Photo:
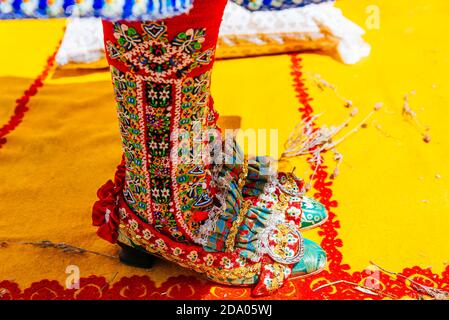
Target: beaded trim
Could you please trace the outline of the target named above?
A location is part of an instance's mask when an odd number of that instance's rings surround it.
[[[240,209],[240,211],[237,218],[233,223],[230,229],[230,231],[226,240],[226,250],[227,252],[231,252],[235,250],[235,241],[238,231],[238,230],[246,215],[251,205],[251,201],[245,201]]]
[[[248,160],[245,158],[242,168],[242,172],[240,173],[238,183],[239,190],[242,190],[246,183],[246,179],[248,174],[249,169],[248,168]]]
[[[226,240],[226,251],[230,252],[234,251],[235,247],[235,241],[239,228],[245,217],[251,205],[251,201],[245,201],[240,209],[237,219],[233,223],[230,229],[230,231]],[[246,182],[246,178],[248,173],[248,160],[245,158],[242,169],[242,171],[239,175],[238,186],[239,190],[242,190]]]

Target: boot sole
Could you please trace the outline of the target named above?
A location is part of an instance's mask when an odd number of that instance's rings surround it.
[[[121,248],[119,254],[119,258],[120,262],[128,266],[145,269],[149,269],[153,267],[155,261],[155,257],[145,252],[140,251],[136,249],[123,244],[118,244]]]

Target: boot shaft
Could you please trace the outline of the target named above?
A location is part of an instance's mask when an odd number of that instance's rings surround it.
[[[123,195],[128,205],[142,220],[178,242],[198,242],[201,225],[195,217],[200,213],[210,211],[214,206],[214,193],[209,186],[212,176],[209,165],[200,159],[191,159],[195,153],[192,133],[203,128],[216,128],[217,116],[213,108],[213,101],[210,95],[210,80],[219,28],[226,0],[196,0],[194,8],[189,14],[160,21],[146,22],[104,22],[105,46],[111,70],[117,104],[123,148],[126,174]],[[200,141],[196,145],[199,149],[204,141]]]

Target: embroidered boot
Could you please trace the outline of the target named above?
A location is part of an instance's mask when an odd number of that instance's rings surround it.
[[[93,208],[93,222],[102,238],[144,251],[207,275],[208,278],[219,283],[239,285],[255,285],[253,294],[266,295],[280,288],[290,276],[302,276],[319,271],[325,267],[326,257],[324,251],[317,245],[303,238],[299,230],[302,210],[293,215],[287,214],[288,197],[277,197],[268,205],[260,205],[264,195],[244,197],[242,192],[250,168],[237,146],[232,147],[232,160],[219,164],[211,161],[201,152],[205,144],[223,145],[216,125],[217,117],[210,94],[210,78],[219,26],[226,0],[196,0],[193,10],[187,15],[154,22],[104,22],[105,44],[114,86],[124,153],[122,162],[117,169],[114,182],[108,181],[98,192],[99,199]],[[212,130],[213,134],[195,134],[205,128]]]

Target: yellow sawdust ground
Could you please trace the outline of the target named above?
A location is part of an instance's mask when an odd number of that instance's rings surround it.
[[[449,97],[448,83],[445,78],[449,65],[449,47],[444,40],[448,34],[449,2],[433,0],[423,4],[419,1],[344,0],[339,3],[346,15],[364,26],[367,5],[378,4],[382,20],[379,30],[369,30],[366,38],[373,46],[372,56],[355,66],[345,66],[325,56],[302,55],[305,72],[319,75],[337,86],[341,95],[353,101],[360,110],[354,124],[372,109],[376,102],[383,102],[384,106],[370,121],[368,126],[347,139],[338,149],[345,157],[333,189],[340,206],[335,211],[341,223],[340,236],[343,240],[343,262],[350,264],[353,271],[363,270],[371,259],[386,267],[398,270],[416,265],[423,267],[432,266],[435,272],[442,272],[448,259],[449,197],[449,169],[446,163],[449,147],[446,108]],[[14,242],[48,240],[68,243],[108,254],[116,254],[117,249],[96,237],[90,223],[90,209],[99,186],[112,176],[121,152],[109,74],[105,71],[81,76],[55,74],[33,100],[23,122],[8,138],[8,142],[0,151],[0,239]],[[217,109],[225,116],[241,116],[243,128],[280,128],[280,146],[299,120],[298,102],[294,95],[288,55],[218,62],[214,73],[213,88]],[[3,43],[0,55],[0,125],[6,122],[14,107],[14,101],[42,69],[47,56],[51,54],[62,35],[63,21],[0,21],[0,37]],[[65,281],[67,264],[80,266],[81,276],[102,275],[109,279],[145,273],[159,283],[171,276],[189,273],[180,268],[160,261],[150,272],[122,266],[114,260],[91,255],[75,256],[52,250],[14,244],[0,250],[0,279],[16,280],[23,288],[43,278]],[[311,95],[316,99],[312,104],[317,113],[324,113],[317,122],[321,124],[338,124],[346,118],[348,111],[330,89],[320,90],[312,81],[308,80]],[[413,90],[417,91],[410,101],[421,122],[430,127],[431,143],[424,143],[418,131],[401,117],[403,95]],[[299,174],[305,171],[304,160],[295,161]],[[317,233],[311,230],[306,236],[319,241]]]

